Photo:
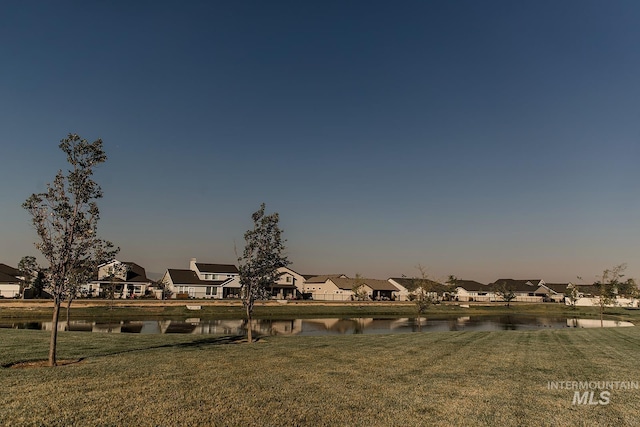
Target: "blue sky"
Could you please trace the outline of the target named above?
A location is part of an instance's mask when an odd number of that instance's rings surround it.
[[[293,268],[302,273],[360,273],[367,277],[414,276],[420,263],[437,279],[451,275],[486,282],[505,277],[569,281],[579,275],[591,282],[604,269],[626,261],[629,276],[640,277],[639,243],[640,65],[640,3],[633,1],[548,1],[256,2],[189,1],[87,2],[7,1],[0,16],[0,141],[3,161],[0,170],[0,262],[15,265],[23,255],[37,255],[28,215],[19,205],[33,192],[41,192],[59,169],[67,166],[57,143],[71,131],[91,140],[102,138],[109,159],[95,174],[106,195],[101,201],[101,234],[121,247],[120,259],[137,262],[151,272],[187,267],[191,256],[203,262],[235,262],[234,243],[241,250],[252,212],[264,201],[268,211],[279,211]]]

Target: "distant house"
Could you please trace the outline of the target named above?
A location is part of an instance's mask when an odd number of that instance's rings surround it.
[[[340,278],[347,278],[347,276],[343,274],[330,274],[328,275],[320,275],[307,278],[304,285],[304,291],[311,294],[313,300],[344,301],[352,300],[351,299],[352,294],[346,294],[343,289],[341,289],[333,282],[330,280]]]
[[[476,281],[457,279],[454,285],[456,288],[456,298],[460,301],[468,302],[469,301],[475,301],[488,302],[496,300],[496,296],[492,288],[489,286]]]
[[[192,257],[189,269],[168,269],[162,279],[168,284],[172,294],[172,298],[179,298],[183,296],[190,298],[205,298],[209,299],[240,298],[240,291],[239,272],[236,266],[232,264],[220,264],[198,263],[196,259]]]
[[[512,301],[527,302],[543,302],[548,295],[550,289],[544,286],[545,282],[540,279],[499,279],[489,285],[496,293],[496,290],[503,288],[514,292],[516,298]],[[496,295],[497,299],[496,301],[501,301],[500,295]]]
[[[16,269],[5,264],[0,264],[0,297],[7,298],[17,298],[21,296],[23,279],[19,270]]]
[[[294,299],[304,295],[305,291],[305,282],[307,277],[314,277],[312,276],[306,276],[300,274],[288,267],[280,267],[278,270],[280,277],[274,283],[270,290],[272,297],[278,299]]]
[[[394,294],[398,294],[400,290],[390,282],[385,280],[361,278],[348,278],[346,275],[340,274],[338,275],[328,275],[312,277],[305,282],[305,286],[307,292],[311,292],[314,300],[337,301],[349,301],[354,299],[354,289],[361,288],[370,300],[390,300],[394,299]]]
[[[386,301],[395,300],[398,293],[399,293],[399,289],[387,280],[373,279],[361,279],[363,283],[363,287],[366,292],[369,299],[376,301]],[[349,280],[347,279],[338,279],[341,280]],[[354,280],[354,286],[355,284],[355,279],[351,279]]]
[[[128,298],[144,296],[147,290],[153,283],[146,275],[145,269],[139,265],[133,262],[125,262],[115,259],[111,261],[100,265],[97,272],[97,278],[88,284],[81,287],[81,293],[93,296],[99,296],[107,294],[112,285],[115,298]]]
[[[399,301],[406,301],[410,300],[410,296],[414,288],[414,283],[412,278],[401,277],[399,278],[389,278],[388,281],[398,289],[394,298]]]
[[[570,290],[571,286],[578,286],[571,283],[545,283],[535,292],[538,294],[542,293],[546,290],[546,301],[561,302],[565,301],[566,296]]]
[[[570,298],[564,298],[565,305],[586,306],[600,306],[600,288],[596,285],[585,285],[573,284],[569,283],[564,290],[568,291],[570,288],[575,287],[577,291],[577,298],[573,303]],[[640,304],[640,299],[629,296],[617,296],[611,300],[609,304],[606,304],[607,307],[630,307],[637,308]],[[546,284],[550,287],[554,287],[554,284]]]
[[[451,297],[452,292],[452,288],[433,280],[427,279],[420,279],[403,277],[397,278],[389,278],[388,281],[400,290],[396,294],[396,299],[400,301],[407,301],[412,299],[415,295],[419,280],[425,280],[427,285],[428,290],[427,295],[435,299],[442,300]]]

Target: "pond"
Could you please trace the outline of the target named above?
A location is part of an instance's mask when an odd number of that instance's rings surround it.
[[[309,336],[355,334],[380,334],[439,331],[477,331],[522,330],[571,328],[593,328],[601,326],[600,319],[557,318],[510,315],[508,316],[469,316],[445,318],[323,318],[313,319],[255,319],[252,324],[252,330],[261,335],[290,335]],[[243,334],[246,329],[246,323],[243,319],[220,320],[193,318],[173,320],[124,320],[112,322],[85,320],[71,320],[68,326],[63,320],[58,326],[60,331],[71,331],[148,334],[223,334],[228,335]],[[0,328],[51,330],[51,322],[0,322]],[[604,320],[603,327],[617,327],[634,326],[631,322]]]

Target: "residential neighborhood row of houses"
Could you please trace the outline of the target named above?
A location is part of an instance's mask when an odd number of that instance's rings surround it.
[[[238,268],[232,264],[201,263],[192,257],[188,269],[167,269],[160,281],[153,281],[147,277],[145,269],[136,263],[113,260],[99,266],[94,280],[80,287],[80,296],[89,297],[104,296],[108,289],[117,298],[163,297],[189,299],[216,299],[241,298],[241,288]],[[408,301],[415,296],[416,278],[396,277],[385,280],[346,276],[342,274],[317,275],[313,274],[301,274],[288,267],[281,267],[279,279],[273,283],[269,290],[272,298],[281,300],[300,299],[310,299],[318,301],[349,301],[363,298],[376,301]],[[499,279],[492,283],[486,284],[471,280],[456,279],[453,283],[444,284],[429,280],[428,292],[435,300],[453,300],[461,302],[496,302],[505,300],[499,289],[509,289],[513,294],[513,302],[568,302],[566,296],[572,288],[576,289],[576,299],[570,302],[576,305],[597,305],[597,289],[592,285],[581,285],[570,283],[547,283],[541,279],[518,280],[514,279]],[[4,264],[0,264],[0,298],[18,298],[27,296],[23,289],[25,281],[19,270]],[[631,298],[618,298],[617,305],[638,307],[638,300]]]

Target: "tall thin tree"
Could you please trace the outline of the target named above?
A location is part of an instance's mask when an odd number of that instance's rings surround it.
[[[279,213],[265,215],[265,204],[262,203],[259,210],[252,214],[254,224],[253,228],[247,231],[244,236],[246,244],[242,256],[238,258],[243,304],[246,311],[247,323],[247,342],[252,343],[252,316],[254,305],[256,300],[268,298],[270,286],[281,276],[277,269],[290,264],[284,252],[285,248],[284,244],[286,240],[282,240],[282,231],[279,226]]]
[[[48,184],[46,192],[33,194],[23,203],[23,207],[30,213],[39,241],[35,244],[49,264],[49,290],[54,300],[54,304],[48,361],[50,366],[56,366],[57,332],[61,303],[72,288],[72,274],[87,265],[91,265],[105,242],[97,236],[97,226],[100,216],[96,200],[102,198],[102,189],[93,179],[94,168],[107,160],[100,138],[91,143],[76,134],[69,134],[58,146],[66,155],[70,168],[66,173],[61,170],[57,173],[53,182]]]

